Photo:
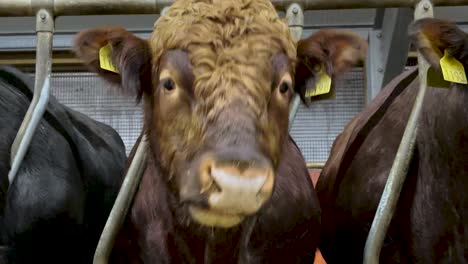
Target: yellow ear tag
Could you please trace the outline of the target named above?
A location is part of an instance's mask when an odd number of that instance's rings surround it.
[[[444,80],[442,73],[436,70],[431,66],[428,70],[427,75],[427,85],[431,87],[438,88],[450,88],[452,83]]]
[[[99,55],[100,67],[103,69],[117,73],[119,73],[118,69],[114,66],[111,60],[111,49],[110,44],[108,44],[104,46],[99,50]]]
[[[332,81],[330,77],[325,71],[323,67],[321,67],[321,68],[317,75],[316,80],[316,87],[307,89],[305,96],[308,97],[312,97],[330,93],[331,85]]]
[[[464,84],[468,84],[466,74],[463,66],[458,60],[454,58],[445,50],[444,55],[441,59],[440,62],[444,79],[445,80],[451,82]]]

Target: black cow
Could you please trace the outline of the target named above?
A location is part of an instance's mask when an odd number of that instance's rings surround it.
[[[450,88],[428,87],[425,97],[419,125],[414,153],[396,211],[388,231],[380,257],[380,263],[468,263],[468,85],[453,83]],[[403,73],[388,84],[367,108],[350,121],[334,143],[330,156],[320,176],[316,188],[321,205],[323,230],[320,249],[327,263],[362,263],[365,242],[416,96],[419,86],[418,71],[415,67]],[[421,19],[410,25],[409,34],[413,43],[436,70],[440,72],[439,61],[446,51],[468,68],[468,35],[452,23],[437,19]]]
[[[124,144],[118,134],[110,127],[62,105],[52,95],[45,114],[37,129],[27,153],[13,183],[9,186],[8,177],[11,146],[32,99],[33,79],[15,68],[0,66],[0,73],[0,243],[5,249],[1,263],[91,263],[98,239],[117,194],[126,159]]]

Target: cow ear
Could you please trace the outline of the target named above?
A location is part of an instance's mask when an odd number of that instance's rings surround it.
[[[460,61],[463,65],[468,65],[468,35],[453,23],[445,20],[430,18],[422,18],[411,23],[408,29],[408,32],[410,40],[432,66],[436,69],[440,71],[440,60],[446,51],[456,59]]]
[[[151,93],[151,52],[147,41],[139,38],[122,28],[118,27],[106,27],[104,28],[96,28],[82,31],[76,37],[74,43],[74,51],[78,58],[82,60],[89,70],[94,72],[112,84],[116,84],[122,88],[124,93],[136,96],[139,100],[143,93]],[[106,64],[112,67],[105,67]]]
[[[352,67],[363,61],[367,53],[367,41],[355,33],[343,31],[338,31],[330,29],[325,29],[319,31],[307,38],[299,41],[297,47],[297,57],[298,61],[296,66],[295,81],[295,89],[299,94],[305,103],[306,92],[313,92],[318,82],[323,82],[323,76],[327,76],[329,85],[331,77],[330,93],[334,94],[334,84],[339,77]],[[327,96],[314,96],[310,100],[319,100],[323,98],[327,98]]]

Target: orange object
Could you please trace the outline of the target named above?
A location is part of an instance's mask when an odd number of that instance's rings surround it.
[[[309,169],[309,173],[314,186],[314,188],[316,184],[320,175],[321,170],[319,169]],[[317,249],[314,264],[326,264],[326,262],[323,258],[321,253],[319,249]]]

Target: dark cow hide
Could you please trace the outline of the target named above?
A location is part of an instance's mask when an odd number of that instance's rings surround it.
[[[388,231],[380,257],[380,263],[467,263],[468,256],[468,85],[454,83],[450,88],[428,87],[425,97],[419,125],[414,153],[396,211]],[[404,72],[389,83],[369,106],[348,123],[333,145],[330,157],[321,174],[316,187],[322,210],[322,220],[323,228],[320,249],[327,263],[362,263],[365,243],[376,210],[419,88],[418,69],[414,67]],[[409,31],[411,40],[436,70],[440,71],[439,61],[445,49],[468,69],[468,36],[455,25],[446,21],[435,19],[424,19],[412,23]]]
[[[126,159],[125,148],[120,136],[110,127],[62,105],[52,95],[43,119],[39,125],[15,179],[10,186],[8,182],[10,151],[13,141],[32,99],[33,78],[11,67],[1,66],[0,71],[0,245],[5,247],[2,263],[91,263],[95,248],[103,227],[117,194]]]

